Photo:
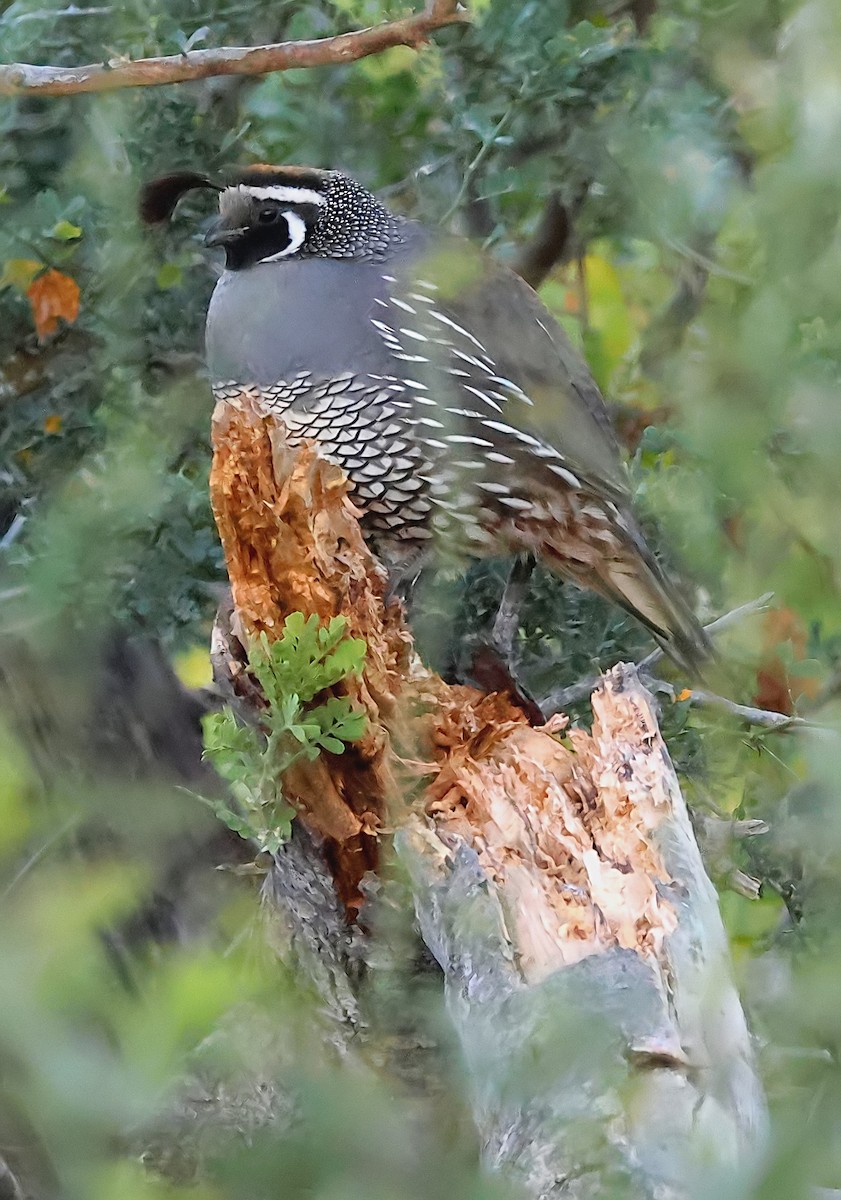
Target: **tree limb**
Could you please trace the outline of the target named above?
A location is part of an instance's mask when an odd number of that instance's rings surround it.
[[[182,54],[138,60],[115,58],[106,63],[69,67],[42,66],[18,63],[0,64],[0,95],[13,96],[23,94],[57,96],[106,91],[139,86],[156,86],[227,75],[257,75],[293,69],[349,63],[396,46],[420,47],[436,29],[469,19],[457,0],[430,0],[420,13],[373,27],[321,39],[284,42],[257,47],[224,47],[191,51]]]

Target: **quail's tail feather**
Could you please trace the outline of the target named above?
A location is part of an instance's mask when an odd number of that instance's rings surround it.
[[[548,565],[623,608],[648,628],[664,652],[677,664],[693,675],[699,675],[705,662],[712,656],[712,648],[705,631],[685,600],[664,573],[640,536],[613,547],[611,552],[591,556],[587,562],[571,560],[563,544],[555,546],[552,538],[545,538],[537,551]]]
[[[712,647],[703,628],[689,606],[647,550],[642,548],[620,558],[607,558],[596,565],[596,578],[589,581],[592,587],[620,605],[648,627],[665,653],[679,665],[694,675],[699,674],[704,662],[711,657]]]

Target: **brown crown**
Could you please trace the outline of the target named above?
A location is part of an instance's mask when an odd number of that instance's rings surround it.
[[[278,166],[267,164],[259,164],[244,168],[238,168],[226,173],[226,181],[256,187],[278,186],[299,187],[321,192],[326,192],[330,184],[332,172],[301,166]]]

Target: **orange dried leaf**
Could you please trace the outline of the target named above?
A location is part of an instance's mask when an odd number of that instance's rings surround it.
[[[57,414],[51,414],[45,419],[43,428],[45,433],[51,435],[56,435],[61,432],[63,421],[61,416]]]
[[[80,293],[78,285],[72,278],[51,268],[31,283],[27,290],[39,339],[43,340],[57,330],[59,318],[71,324],[78,318]]]

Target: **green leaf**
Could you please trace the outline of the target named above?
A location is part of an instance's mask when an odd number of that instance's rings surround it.
[[[174,263],[165,263],[159,269],[156,275],[156,284],[159,289],[163,290],[167,290],[180,285],[183,279],[183,272],[180,266]]]
[[[82,237],[83,231],[81,227],[74,224],[63,218],[57,222],[52,229],[49,236],[54,239],[65,242],[76,240]]]
[[[363,639],[346,637],[347,621],[343,616],[334,617],[321,626],[316,615],[290,614],[278,639],[271,643],[263,632],[248,647],[249,666],[269,703],[259,731],[241,724],[229,708],[204,718],[204,753],[228,784],[241,812],[219,801],[205,801],[228,827],[270,849],[278,847],[286,835],[293,812],[284,801],[280,782],[284,772],[298,759],[316,760],[322,751],[343,754],[346,744],[362,737],[367,723],[365,711],[355,709],[347,696],[328,696],[323,704],[307,707],[316,694],[361,670],[367,648]]]
[[[323,748],[331,752],[338,754],[343,753],[345,748],[344,743],[335,737],[325,734],[320,737],[320,743]]]

